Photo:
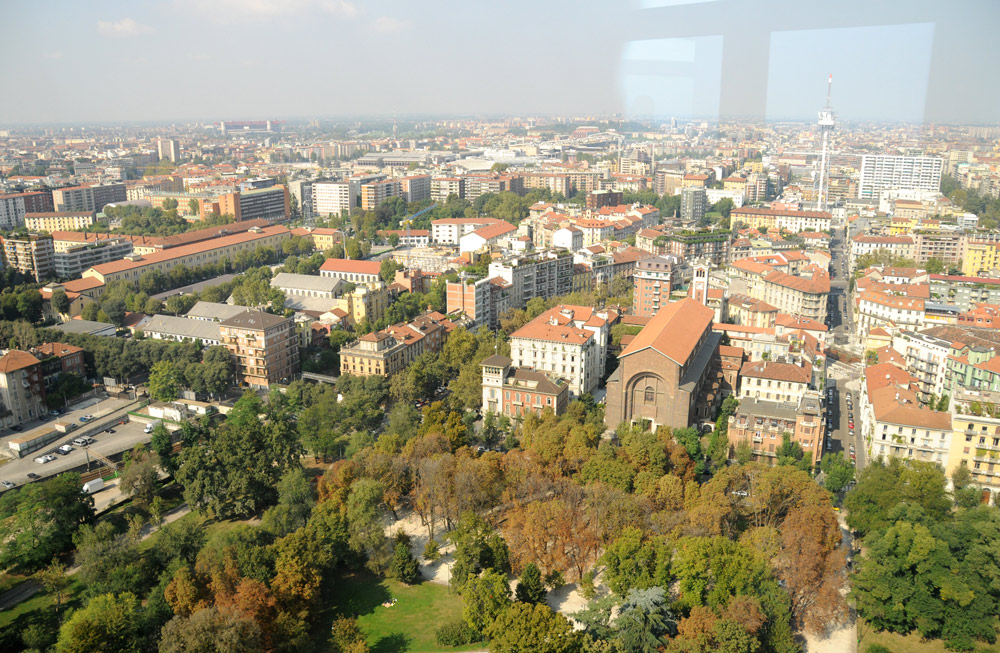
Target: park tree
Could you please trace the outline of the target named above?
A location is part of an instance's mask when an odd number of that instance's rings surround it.
[[[124,300],[119,298],[112,298],[102,302],[101,309],[106,313],[112,324],[119,328],[123,326],[127,312]]]
[[[890,513],[898,506],[903,504],[921,507],[930,520],[944,520],[953,504],[947,495],[945,475],[938,465],[917,461],[905,461],[895,457],[886,462],[874,460],[859,473],[856,486],[845,496],[844,505],[848,513],[847,522],[849,526],[863,534],[884,530],[891,524]]]
[[[141,635],[141,610],[138,599],[131,593],[127,592],[119,595],[105,594],[94,597],[82,608],[76,611],[61,626],[56,647],[57,653],[90,653],[94,651],[114,651],[124,653],[137,653],[145,649]]]
[[[312,484],[300,467],[294,467],[287,470],[278,483],[278,503],[264,512],[262,520],[262,527],[276,536],[280,537],[306,525],[315,500],[315,493]]]
[[[419,568],[419,563],[413,556],[411,550],[411,539],[401,529],[394,538],[393,556],[389,568],[389,575],[407,585],[418,583],[420,577]]]
[[[824,474],[824,486],[833,493],[838,493],[843,489],[854,479],[855,469],[853,465],[844,457],[842,452],[824,454],[821,461],[821,469]]]
[[[570,622],[563,616],[552,611],[547,605],[523,603],[518,602],[511,605],[499,615],[495,621],[487,626],[485,633],[490,639],[490,653],[517,653],[523,651],[531,651],[535,653],[576,653],[582,649],[582,635],[574,630]]]
[[[403,265],[391,258],[385,258],[380,265],[380,278],[387,284],[391,284],[394,279],[396,271],[402,269]]]
[[[491,569],[487,569],[478,575],[469,575],[462,585],[461,593],[464,600],[463,617],[468,625],[478,633],[485,633],[486,630],[510,604],[510,591],[506,575]]]
[[[65,290],[62,288],[56,288],[52,293],[50,302],[53,308],[59,313],[64,315],[69,313],[71,305]]]
[[[152,398],[158,401],[169,402],[176,400],[179,395],[182,383],[178,370],[174,363],[169,360],[161,360],[153,365],[149,375],[148,387]]]
[[[661,587],[653,587],[646,589],[631,589],[619,609],[618,616],[614,623],[617,639],[625,651],[640,651],[644,653],[657,653],[666,642],[667,638],[676,632],[676,621],[670,609],[665,590]]]
[[[544,603],[547,593],[543,583],[541,573],[538,568],[534,563],[529,563],[524,569],[518,579],[518,584],[515,591],[515,597],[517,601],[529,603]]]
[[[601,559],[606,568],[604,578],[610,589],[619,596],[625,597],[631,589],[646,589],[656,586],[667,586],[670,582],[669,568],[672,551],[665,539],[658,537],[651,538],[644,535],[642,531],[635,527],[624,529],[620,535],[610,543]]]
[[[299,445],[297,436],[286,416],[265,405],[253,392],[247,392],[237,402],[224,423],[213,431],[210,439],[184,448],[176,477],[184,487],[185,500],[192,506],[216,518],[250,515],[274,503],[277,498],[277,482],[287,470],[298,466]]]
[[[38,322],[42,318],[43,298],[40,292],[34,289],[26,289],[17,294],[17,310],[24,319],[32,323]]]
[[[158,458],[160,465],[166,473],[171,475],[176,471],[177,465],[177,460],[173,450],[172,438],[170,432],[164,425],[162,421],[155,425],[151,437],[151,448]]]
[[[79,491],[82,484],[79,473],[65,473],[44,481],[28,484],[14,491],[9,491],[0,496],[0,539],[4,544],[0,549],[0,567],[17,571],[33,571],[48,563],[55,555],[63,552],[71,545],[73,536],[79,527],[91,519],[93,512],[93,498]]]
[[[230,653],[251,653],[261,650],[263,637],[261,627],[252,619],[237,610],[220,610],[214,607],[205,607],[188,616],[176,616],[164,625],[160,633],[159,649],[160,653],[186,653],[194,651],[216,651]]]
[[[159,467],[156,454],[149,451],[137,445],[131,453],[120,481],[119,487],[124,494],[129,495],[139,508],[147,511],[155,496],[159,482]]]

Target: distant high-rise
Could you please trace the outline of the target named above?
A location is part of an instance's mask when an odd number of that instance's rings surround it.
[[[180,158],[179,151],[179,144],[177,140],[173,139],[161,139],[157,141],[157,152],[160,160],[169,160],[176,163]]]
[[[699,187],[684,187],[681,192],[681,209],[680,216],[683,221],[700,221],[705,215],[707,208],[707,194],[705,188]]]
[[[858,197],[864,199],[878,198],[882,190],[893,189],[936,191],[940,189],[941,178],[944,159],[937,157],[911,156],[864,155],[862,159],[860,182],[858,188]]]

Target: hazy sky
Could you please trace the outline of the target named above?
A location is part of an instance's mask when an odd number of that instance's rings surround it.
[[[620,112],[636,116],[810,118],[823,105],[827,73],[834,73],[834,106],[842,120],[1000,122],[1000,86],[995,62],[1000,59],[1000,0],[841,0],[824,3],[795,0],[452,0],[30,0],[0,0],[0,124],[242,119],[352,115],[591,113]]]

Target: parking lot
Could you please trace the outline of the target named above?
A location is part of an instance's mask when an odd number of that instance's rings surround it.
[[[126,400],[110,399],[99,401],[91,399],[73,407],[71,411],[50,421],[50,425],[56,421],[71,422],[77,425],[77,429],[61,436],[41,449],[19,459],[11,460],[0,466],[0,480],[11,482],[18,486],[32,480],[27,474],[32,474],[41,479],[87,464],[88,455],[92,452],[105,456],[111,456],[133,448],[137,444],[149,441],[151,435],[144,433],[144,424],[140,422],[112,423],[108,416],[128,404]],[[94,442],[85,447],[70,444],[86,427],[95,425],[102,427],[100,432],[94,435]],[[55,452],[59,447],[67,444],[73,446],[73,450],[63,456]],[[55,456],[52,461],[42,464],[34,461],[45,454]],[[0,444],[6,448],[10,439],[22,433],[13,433],[6,436]],[[85,415],[94,415],[94,420],[86,423],[78,421]],[[109,427],[114,433],[105,432]],[[92,454],[89,460],[94,461]]]

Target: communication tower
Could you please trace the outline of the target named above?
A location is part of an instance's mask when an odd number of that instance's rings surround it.
[[[835,116],[830,102],[832,83],[832,73],[828,79],[828,89],[825,107],[819,113],[818,125],[822,136],[822,149],[819,174],[819,183],[817,197],[817,210],[825,212],[828,200],[828,173],[829,155],[828,151],[830,134],[835,127]]]

